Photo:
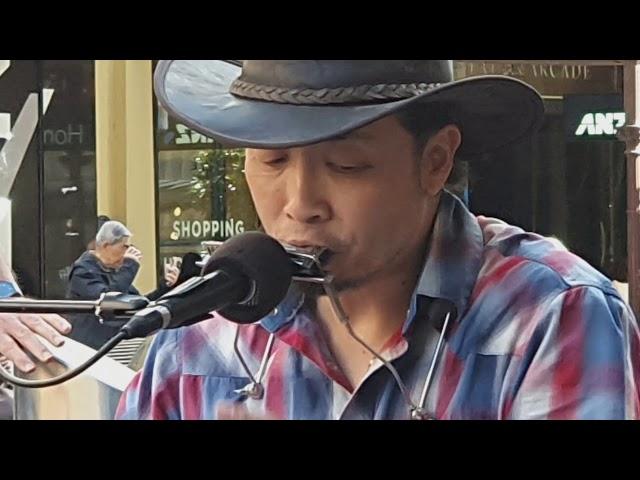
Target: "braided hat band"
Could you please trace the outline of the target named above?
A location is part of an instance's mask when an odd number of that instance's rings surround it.
[[[381,84],[317,89],[296,89],[261,85],[237,79],[230,85],[230,93],[239,97],[276,103],[299,105],[338,105],[392,101],[415,97],[419,96],[438,87],[440,83]]]

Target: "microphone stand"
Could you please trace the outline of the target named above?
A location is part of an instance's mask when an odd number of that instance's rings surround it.
[[[0,313],[93,313],[104,323],[102,315],[106,314],[118,320],[131,318],[138,311],[147,307],[150,303],[146,297],[123,294],[119,292],[106,292],[101,295],[99,299],[94,301],[52,300],[10,299],[0,299]],[[120,331],[106,343],[89,359],[85,363],[54,378],[43,380],[28,380],[17,377],[7,372],[0,366],[0,380],[18,387],[31,388],[42,388],[57,385],[75,377],[89,368],[104,356],[123,340],[131,337],[127,331]],[[116,322],[109,321],[107,324]]]
[[[85,313],[92,313],[99,317],[105,312],[119,317],[130,318],[138,311],[148,306],[149,300],[145,297],[126,294],[118,292],[105,292],[96,300],[39,300],[23,298],[16,298],[0,299],[0,313],[52,313],[56,314]]]

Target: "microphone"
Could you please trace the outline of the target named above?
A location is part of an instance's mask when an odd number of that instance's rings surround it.
[[[211,255],[200,276],[191,278],[174,289],[146,308],[137,312],[120,330],[130,338],[145,337],[161,329],[172,329],[193,324],[211,317],[209,312],[216,311],[227,319],[236,323],[245,324],[257,322],[271,312],[284,298],[290,286],[293,274],[293,266],[283,246],[273,238],[261,232],[247,232],[231,238],[225,242]]]

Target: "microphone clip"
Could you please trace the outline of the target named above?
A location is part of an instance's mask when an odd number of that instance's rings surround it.
[[[256,400],[261,400],[264,395],[264,388],[262,384],[254,381],[242,388],[234,390],[234,393],[241,395],[239,401],[243,401],[249,398]]]

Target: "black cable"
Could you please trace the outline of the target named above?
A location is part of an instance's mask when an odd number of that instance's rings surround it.
[[[0,379],[7,383],[18,387],[31,388],[42,388],[57,385],[75,377],[90,367],[103,357],[122,340],[128,337],[127,332],[119,332],[106,343],[89,359],[82,365],[59,376],[50,379],[42,380],[28,380],[13,376],[0,367]]]

